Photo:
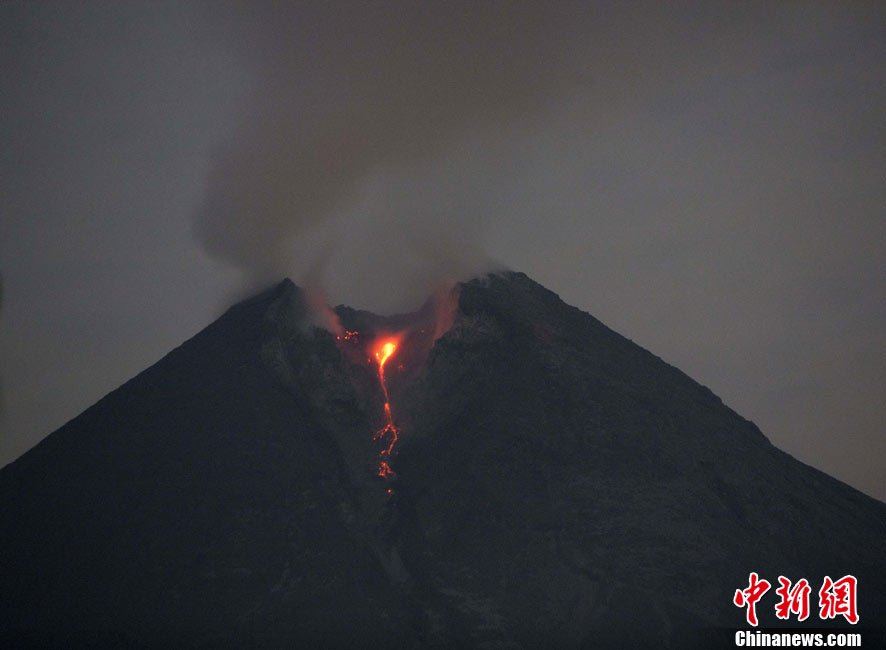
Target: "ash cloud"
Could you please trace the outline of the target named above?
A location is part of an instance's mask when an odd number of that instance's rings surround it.
[[[480,149],[535,120],[575,83],[574,52],[584,36],[569,11],[553,11],[539,3],[385,3],[302,3],[280,7],[228,5],[216,20],[252,71],[252,82],[240,106],[238,128],[217,150],[211,166],[205,198],[196,215],[195,233],[207,252],[238,267],[255,282],[266,282],[286,275],[318,281],[318,259],[322,257],[324,279],[367,306],[394,309],[421,300],[439,279],[462,277],[494,267],[482,247],[482,193],[471,179],[433,169],[463,142]],[[414,176],[408,185],[395,177],[405,170]]]

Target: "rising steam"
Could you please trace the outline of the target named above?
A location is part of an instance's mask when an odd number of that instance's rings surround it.
[[[311,282],[332,283],[334,297],[377,302],[380,295],[419,302],[442,278],[463,277],[491,268],[482,246],[483,188],[458,175],[437,186],[435,164],[444,164],[448,151],[466,142],[480,147],[537,118],[566,87],[569,54],[581,35],[571,31],[572,15],[543,8],[544,3],[401,3],[303,3],[273,7],[265,5],[228,7],[226,27],[253,76],[235,131],[218,149],[212,162],[205,198],[196,216],[195,233],[208,252],[240,268],[252,280],[264,282],[289,274],[304,282],[303,274],[313,273]],[[332,250],[320,278],[312,267],[317,248]],[[390,308],[404,306],[392,303],[360,306]],[[402,182],[403,171],[421,177]]]

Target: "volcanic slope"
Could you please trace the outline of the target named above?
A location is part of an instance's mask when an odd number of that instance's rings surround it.
[[[709,645],[711,629],[747,627],[731,597],[754,570],[774,584],[757,609],[763,627],[775,625],[777,575],[811,580],[813,619],[817,618],[817,590],[823,577],[857,576],[860,629],[886,620],[886,506],[773,448],[757,428],[725,406],[707,389],[520,273],[503,273],[460,284],[453,327],[432,343],[432,306],[412,315],[385,318],[343,307],[336,309],[345,329],[359,334],[346,341],[307,325],[304,296],[289,280],[234,307],[199,334],[54,433],[0,473],[0,643],[9,646],[207,646],[230,645],[345,647],[680,647]],[[391,406],[400,434],[391,463],[397,479],[378,478],[379,447],[372,435],[384,421],[383,396],[367,346],[380,334],[400,332],[403,343],[386,367]]]

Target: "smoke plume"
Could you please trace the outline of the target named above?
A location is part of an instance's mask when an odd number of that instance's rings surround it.
[[[491,268],[482,246],[482,189],[465,174],[441,174],[438,167],[458,165],[446,158],[455,147],[480,156],[489,144],[538,118],[571,84],[570,55],[580,36],[571,32],[572,15],[543,8],[543,3],[303,3],[281,6],[228,6],[222,23],[251,73],[251,83],[240,110],[238,127],[216,151],[195,228],[198,239],[211,254],[233,264],[258,283],[291,274],[298,281],[311,270],[311,281],[333,282],[333,299],[347,298],[377,303],[392,295],[388,304],[360,305],[393,309],[421,300],[441,280],[462,277]],[[316,276],[315,250],[329,250],[322,279]]]

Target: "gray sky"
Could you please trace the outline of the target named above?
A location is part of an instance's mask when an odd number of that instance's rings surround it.
[[[3,3],[0,7],[0,166],[0,271],[4,280],[0,332],[2,398],[0,464],[11,461],[53,430],[199,330],[236,297],[282,275],[319,278],[333,301],[384,311],[416,307],[434,282],[504,265],[524,272],[711,388],[732,408],[755,422],[777,446],[880,499],[886,499],[884,252],[886,248],[886,97],[886,14],[881,3],[499,3],[397,3],[306,3],[284,9],[220,3]]]

